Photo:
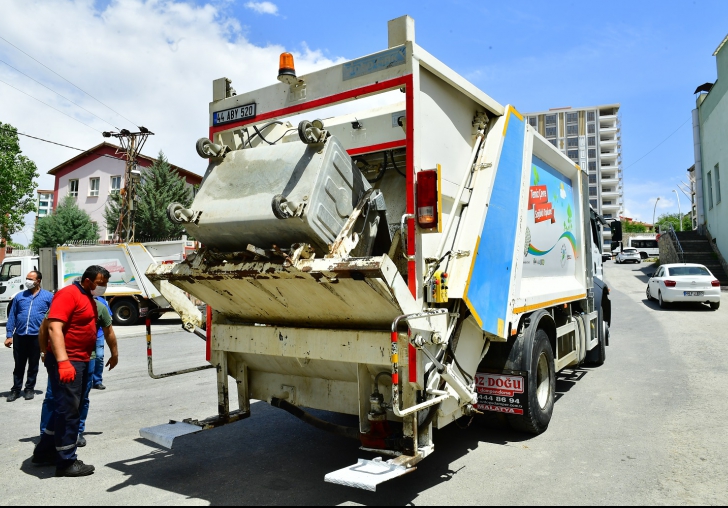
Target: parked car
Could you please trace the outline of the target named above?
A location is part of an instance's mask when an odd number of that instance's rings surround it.
[[[657,299],[661,308],[665,308],[669,302],[691,302],[708,303],[713,310],[717,310],[720,305],[720,283],[705,266],[697,264],[680,263],[663,265],[649,278],[646,293],[648,300]]]
[[[640,253],[634,248],[624,248],[616,255],[616,263],[620,264],[628,262],[641,263],[642,259]]]

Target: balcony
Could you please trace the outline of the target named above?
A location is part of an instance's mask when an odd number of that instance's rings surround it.
[[[620,183],[619,179],[615,177],[609,177],[603,174],[602,176],[601,183],[603,185],[607,185],[611,186],[618,187]]]
[[[619,156],[619,153],[615,150],[611,151],[603,151],[599,154],[602,160],[616,161]]]
[[[608,210],[612,211],[621,209],[621,204],[615,203],[611,204],[602,204],[602,209],[606,211],[607,210]]]
[[[621,190],[614,189],[611,189],[607,190],[602,190],[601,194],[602,198],[616,198],[621,197]]]
[[[615,147],[618,145],[619,141],[615,138],[611,139],[600,139],[599,146],[602,148],[610,148]]]

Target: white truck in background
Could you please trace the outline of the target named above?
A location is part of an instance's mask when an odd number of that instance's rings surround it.
[[[264,400],[322,429],[355,439],[363,451],[385,457],[358,463],[326,475],[325,481],[374,490],[378,484],[411,471],[417,463],[435,451],[434,430],[479,413],[490,413],[525,432],[540,433],[547,429],[553,412],[556,373],[585,363],[603,364],[612,311],[602,272],[601,219],[589,207],[587,174],[530,126],[512,105],[501,105],[414,43],[414,21],[406,16],[389,22],[389,49],[298,77],[289,54],[282,54],[278,84],[236,95],[227,78],[214,81],[208,138],[197,141],[198,154],[210,160],[206,175],[191,207],[171,203],[167,213],[205,246],[180,263],[152,265],[146,274],[154,284],[169,283],[208,303],[207,359],[217,371],[218,415],[203,421],[191,420],[142,429],[141,436],[169,447],[175,437],[237,421],[251,414],[250,399]],[[359,425],[352,429],[320,420],[302,407],[359,416]],[[237,384],[237,411],[230,408],[229,377]],[[362,108],[360,98],[377,96],[378,104]],[[289,120],[304,113],[310,117],[294,127]],[[322,119],[336,104],[335,116]]]
[[[6,257],[0,268],[0,322],[6,322],[8,309],[13,297],[24,289],[25,276],[32,270],[38,270],[43,274],[42,287],[50,291],[55,291],[72,283],[79,278],[88,266],[96,264],[108,269],[111,275],[106,295],[113,312],[115,325],[134,325],[152,309],[169,307],[169,303],[143,273],[149,265],[154,263],[177,262],[184,260],[187,252],[194,249],[193,242],[183,239],[177,241],[119,244],[106,244],[45,248],[38,254],[28,251],[13,253]]]

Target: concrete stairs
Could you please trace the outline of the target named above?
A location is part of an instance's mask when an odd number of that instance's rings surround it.
[[[687,263],[695,263],[705,265],[721,283],[721,286],[728,286],[728,275],[723,268],[717,255],[711,246],[707,237],[698,234],[697,231],[685,231],[681,232],[676,232],[676,234],[684,253],[684,261]]]

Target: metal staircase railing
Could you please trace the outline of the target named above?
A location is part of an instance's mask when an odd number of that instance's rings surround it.
[[[672,239],[674,246],[675,244],[677,254],[680,262],[683,263],[685,262],[685,258],[683,249],[677,236],[672,224],[667,224],[667,230],[664,234],[668,236]]]

